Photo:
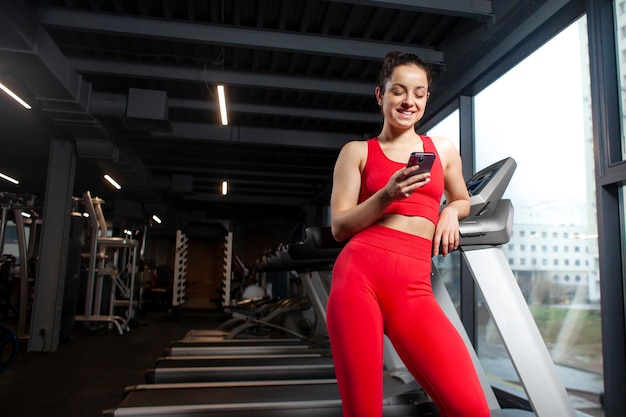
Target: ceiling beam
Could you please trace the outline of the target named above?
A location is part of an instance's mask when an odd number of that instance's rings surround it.
[[[308,204],[309,200],[310,199],[297,197],[282,197],[272,196],[272,199],[265,196],[235,195],[230,194],[226,196],[219,195],[218,193],[195,193],[191,195],[182,196],[182,200],[186,202],[191,202],[237,204],[241,204],[253,206],[257,206],[270,205],[268,206],[278,205],[302,207]]]
[[[444,64],[444,53],[431,48],[388,42],[368,41],[331,36],[324,36],[236,27],[140,17],[116,14],[107,14],[73,10],[58,9],[51,7],[41,7],[37,9],[42,26],[47,27],[113,34],[124,36],[133,36],[176,41],[249,48],[270,49],[287,52],[310,53],[316,55],[322,55],[373,60],[379,61],[389,50],[401,48],[406,52],[417,54],[427,62],[435,64]]]
[[[360,112],[331,109],[326,110],[314,108],[300,108],[285,106],[249,104],[228,102],[228,111],[235,113],[262,114],[330,120],[350,121],[370,123],[381,123],[383,117],[377,112]],[[214,111],[218,111],[218,105],[213,101],[169,98],[168,103],[170,108],[181,108]]]
[[[170,161],[156,166],[155,162],[151,160],[155,172],[176,172],[180,175],[185,173],[194,177],[194,188],[198,187],[197,183],[205,183],[213,178],[228,178],[230,182],[241,184],[254,184],[258,187],[259,182],[273,188],[298,187],[303,190],[307,191],[314,187],[313,182],[324,182],[329,179],[332,167],[332,164],[324,170],[327,172],[309,172],[302,174],[290,172],[288,176],[289,182],[285,181],[285,173],[287,169],[278,165],[273,168],[262,167],[253,169],[251,168],[224,168],[223,166],[215,167],[198,168],[197,166],[187,167],[180,164],[174,164]],[[164,183],[165,174],[160,174],[161,178],[156,181],[157,185]],[[306,180],[307,184],[303,186],[301,180]]]
[[[256,144],[288,146],[294,148],[304,147],[328,149],[334,150],[339,149],[350,140],[361,140],[366,138],[361,135],[355,134],[324,132],[304,130],[298,131],[294,130],[267,128],[258,128],[231,126],[220,126],[196,123],[171,122],[171,132],[163,132],[155,131],[151,133],[151,137],[158,139],[167,139],[173,141],[177,138],[184,139],[193,139],[199,141],[215,141],[242,142]]]
[[[473,18],[477,20],[484,20],[493,17],[492,0],[422,0],[418,1],[412,0],[326,0],[328,1],[355,4],[374,7],[389,8],[417,12]]]
[[[349,121],[378,124],[382,121],[379,112],[363,112],[333,109],[322,109],[310,107],[299,107],[265,104],[254,104],[240,103],[229,101],[228,106],[228,112],[267,115],[330,120]],[[127,94],[106,93],[93,91],[91,98],[89,110],[95,116],[125,117],[128,98]],[[213,100],[174,98],[168,97],[167,102],[169,108],[198,110],[210,112],[218,111],[218,104]]]
[[[252,72],[243,72],[224,70],[214,70],[197,67],[174,65],[164,65],[160,63],[142,63],[123,61],[88,59],[76,57],[68,57],[70,65],[80,74],[95,74],[130,77],[145,79],[161,79],[176,81],[196,82],[202,85],[219,82],[234,85],[254,87],[285,89],[323,93],[344,94],[366,96],[374,96],[375,83],[322,78],[304,77],[296,77],[285,74],[263,74]]]

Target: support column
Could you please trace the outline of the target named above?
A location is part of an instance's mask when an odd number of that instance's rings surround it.
[[[463,175],[466,181],[470,179],[476,171],[475,154],[475,121],[474,98],[470,96],[459,96],[459,103],[460,150],[463,163]],[[476,326],[476,287],[470,271],[463,258],[461,257],[460,282],[460,317],[469,338],[475,349],[478,348],[476,344],[477,339],[476,335],[477,331]]]
[[[34,298],[32,311],[28,351],[52,352],[56,351],[59,340],[66,268],[66,262],[70,225],[71,200],[73,189],[76,165],[76,154],[73,141],[55,139],[51,141],[45,196],[43,208],[43,217],[41,239],[39,253],[38,276],[36,277]]]

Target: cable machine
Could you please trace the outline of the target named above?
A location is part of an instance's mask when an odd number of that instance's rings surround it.
[[[121,237],[109,237],[106,223],[102,209],[103,200],[97,197],[92,197],[88,190],[83,196],[83,202],[90,219],[91,229],[89,244],[89,264],[87,276],[84,313],[75,317],[75,321],[82,321],[92,324],[100,322],[115,327],[120,334],[130,330],[129,323],[138,309],[137,303],[134,298],[137,263],[137,256],[139,244],[138,240]],[[121,307],[125,309],[124,317],[115,314],[115,307]],[[122,275],[121,271],[127,272]]]

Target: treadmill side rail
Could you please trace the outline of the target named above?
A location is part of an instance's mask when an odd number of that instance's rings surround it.
[[[479,250],[461,251],[483,296],[485,302],[500,333],[515,369],[526,391],[530,404],[538,417],[576,417],[577,413],[571,404],[564,386],[557,373],[550,355],[516,281],[502,249],[498,247]]]
[[[497,399],[483,368],[460,318],[457,313],[455,306],[435,265],[433,263],[432,268],[433,272],[431,278],[433,292],[439,304],[444,312],[455,327],[467,347],[485,395],[489,409],[493,412],[501,409]]]

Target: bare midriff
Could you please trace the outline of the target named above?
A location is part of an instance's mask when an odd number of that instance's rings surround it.
[[[397,214],[390,214],[380,217],[376,222],[376,224],[407,233],[422,237],[427,239],[432,240],[435,230],[435,225],[429,220],[423,217],[413,216],[408,216]]]

